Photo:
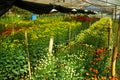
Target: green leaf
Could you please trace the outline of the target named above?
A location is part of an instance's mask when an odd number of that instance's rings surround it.
[[[12,72],[16,75],[20,74],[19,73],[19,72],[13,69]]]

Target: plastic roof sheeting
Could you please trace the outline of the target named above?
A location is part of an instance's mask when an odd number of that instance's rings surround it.
[[[115,10],[116,9],[117,12],[115,13],[120,14],[120,0],[83,0],[86,1],[92,4],[92,5],[99,6],[102,10],[103,8],[103,12],[104,11],[112,12],[113,8]],[[115,8],[115,7],[116,7],[117,8]]]
[[[85,0],[95,4],[104,5],[108,6],[109,5],[115,5],[120,6],[120,0]]]
[[[86,8],[87,10],[91,10],[99,12],[102,12],[102,9],[100,7],[92,6],[87,6]]]
[[[113,8],[114,10],[116,5],[117,7],[117,12],[119,15],[120,11],[120,0],[65,0],[63,3],[63,0],[51,0],[54,1],[53,4],[59,4],[64,6],[78,8],[79,9],[80,8],[85,9],[85,8],[89,10],[101,11],[102,12],[113,13],[112,10],[113,12]],[[89,6],[93,6],[93,9],[92,7],[88,8]],[[60,1],[62,2],[57,2]]]

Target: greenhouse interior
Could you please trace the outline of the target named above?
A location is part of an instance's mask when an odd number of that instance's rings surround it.
[[[0,80],[120,80],[120,0],[0,0]]]

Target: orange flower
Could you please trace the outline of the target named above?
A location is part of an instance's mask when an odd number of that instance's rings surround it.
[[[96,69],[94,69],[93,72],[97,74],[98,74],[98,70]]]
[[[92,71],[92,68],[89,68],[89,71]]]
[[[99,49],[98,47],[97,52],[97,53],[101,53],[105,50],[102,49]]]
[[[117,79],[119,78],[115,77],[110,76],[110,78],[109,76],[110,80],[119,80]]]

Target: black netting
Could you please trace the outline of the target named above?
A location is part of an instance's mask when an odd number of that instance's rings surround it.
[[[64,13],[68,13],[72,12],[72,8],[68,8],[61,6],[58,5],[58,7],[56,4],[55,9],[56,9],[60,12]]]
[[[47,4],[43,4],[30,2],[24,1],[17,1],[15,2],[15,6],[16,6],[23,9],[29,10],[31,12],[38,14],[48,13],[53,9],[53,5]]]
[[[94,14],[94,13],[90,11],[86,12],[85,11],[80,9],[76,11],[71,11],[74,9],[65,7],[59,5],[45,4],[30,2],[22,0],[0,0],[0,16],[1,16],[5,13],[14,5],[18,7],[29,11],[37,14],[46,14],[50,13],[50,11],[54,8],[60,12],[63,13],[81,13]]]
[[[12,6],[16,0],[0,0],[0,16],[1,16],[9,10]]]

